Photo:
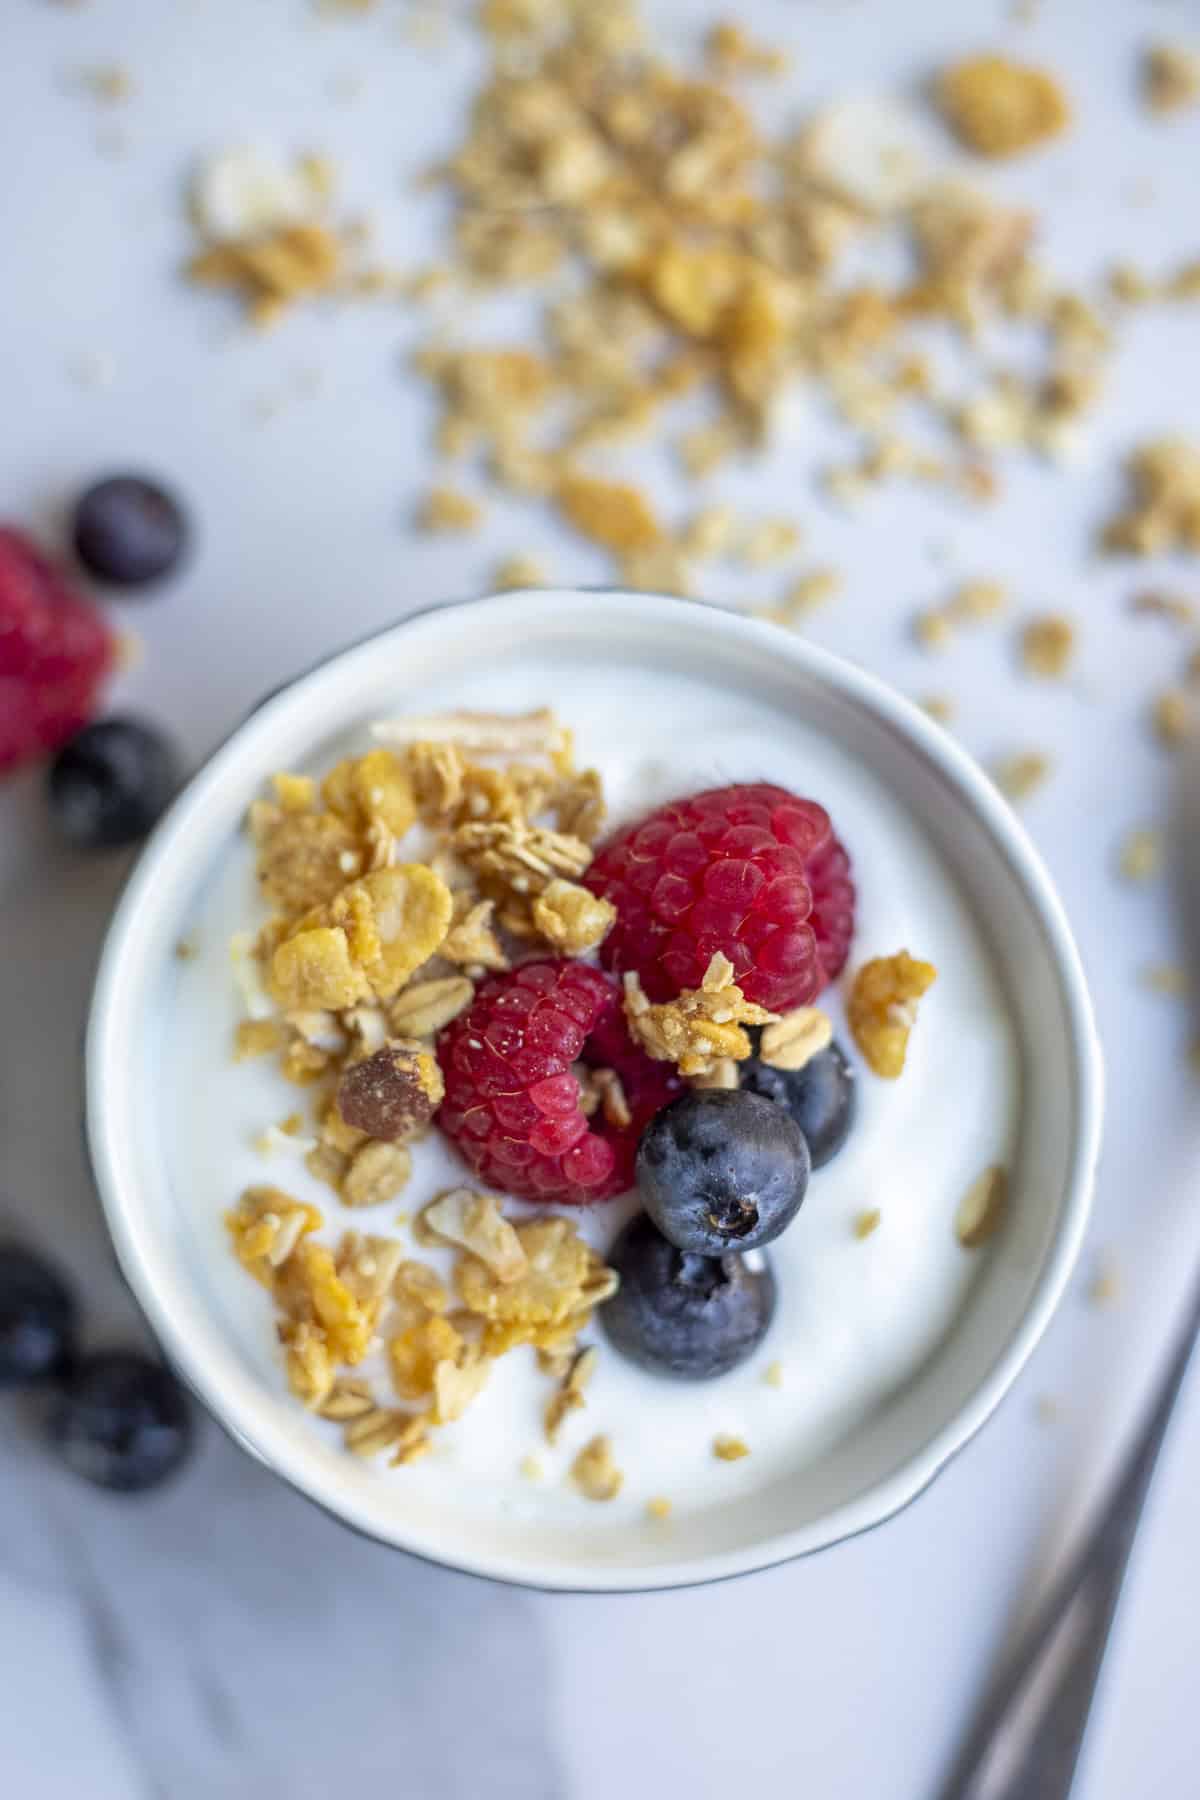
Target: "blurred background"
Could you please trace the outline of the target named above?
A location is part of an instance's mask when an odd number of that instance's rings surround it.
[[[1200,1247],[1195,1201],[1198,1075],[1159,849],[1173,763],[1191,729],[1200,574],[1200,7],[1173,0],[743,0],[734,27],[701,0],[644,0],[640,27],[666,69],[704,75],[696,165],[667,167],[687,138],[674,114],[639,152],[644,190],[602,217],[603,176],[563,125],[540,123],[534,162],[488,100],[468,145],[470,110],[495,77],[544,74],[542,35],[568,29],[603,69],[637,67],[632,14],[606,0],[253,0],[5,0],[0,27],[0,519],[40,545],[115,633],[117,672],[95,704],[148,720],[192,767],[269,687],[410,608],[512,582],[630,582],[769,613],[927,702],[1010,791],[1059,882],[1093,982],[1110,1069],[1110,1122],[1092,1233],[1079,1276],[1047,1340],[997,1419],[918,1504],[882,1530],[808,1563],[687,1595],[600,1600],[518,1593],[430,1569],[357,1540],[280,1486],[206,1422],[189,1465],[163,1490],[124,1500],[81,1483],[47,1443],[44,1402],[0,1393],[0,1769],[22,1800],[313,1798],[375,1780],[428,1800],[599,1800],[615,1791],[915,1800],[934,1795],[987,1675],[1102,1487],[1152,1379]],[[140,1326],[112,1261],[79,1146],[79,1038],[94,958],[131,853],[68,844],[33,746],[57,730],[30,702],[0,660],[0,1001],[0,1219],[70,1271],[93,1345],[138,1343]],[[1078,1783],[1081,1800],[1184,1794],[1193,1788],[1200,1397],[1190,1395],[1168,1443]],[[648,398],[596,293],[631,254],[627,233],[719,192],[732,165],[772,181],[754,252],[785,281],[789,351],[756,360],[753,307],[731,336],[705,334],[706,275],[663,275],[652,298],[673,332],[674,387]],[[554,503],[534,404],[448,355],[468,344],[556,358],[554,429],[653,518],[648,543],[601,543]],[[112,537],[73,544],[80,494],[133,470],[179,501],[155,528],[167,575],[149,588],[113,584]],[[17,606],[11,560],[0,572],[0,657]]]

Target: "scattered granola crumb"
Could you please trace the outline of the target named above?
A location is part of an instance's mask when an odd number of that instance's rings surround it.
[[[418,510],[417,523],[421,530],[432,533],[469,532],[476,530],[483,518],[483,508],[477,501],[457,490],[444,486],[433,486],[424,498]]]
[[[582,1350],[573,1358],[563,1379],[546,1404],[543,1415],[546,1438],[552,1446],[556,1444],[562,1426],[571,1411],[582,1408],[586,1404],[585,1391],[594,1373],[598,1359],[598,1353],[594,1346]]]
[[[1140,975],[1141,985],[1151,992],[1167,997],[1182,997],[1187,994],[1189,985],[1186,967],[1170,963],[1157,963],[1144,966]]]
[[[1066,674],[1074,657],[1076,648],[1076,634],[1073,622],[1065,616],[1052,614],[1035,618],[1027,622],[1021,633],[1020,648],[1022,664],[1028,673],[1039,678],[1058,679]]]
[[[1181,596],[1169,594],[1161,590],[1142,590],[1130,599],[1129,610],[1137,615],[1161,618],[1182,627],[1190,626],[1195,622],[1196,608],[1193,602]]]
[[[959,1244],[965,1249],[979,1248],[993,1237],[1003,1223],[1007,1211],[1008,1185],[1006,1170],[993,1164],[970,1187],[960,1203],[955,1216],[954,1227]]]
[[[928,716],[940,724],[948,726],[956,715],[956,703],[950,696],[936,695],[926,695],[919,703]]]
[[[174,947],[174,955],[177,961],[185,962],[194,960],[199,956],[200,946],[198,938],[193,935],[178,939]]]
[[[1047,1427],[1054,1425],[1060,1419],[1062,1410],[1059,1401],[1053,1396],[1044,1394],[1037,1397],[1034,1403],[1034,1415],[1038,1424]]]
[[[1118,855],[1118,867],[1122,878],[1132,882],[1146,882],[1158,876],[1162,865],[1163,843],[1161,830],[1153,826],[1144,826],[1133,829],[1122,842]]]
[[[744,1061],[752,1054],[752,1043],[743,1026],[773,1024],[774,1015],[746,1000],[733,978],[733,966],[721,952],[715,952],[700,989],[684,989],[674,1001],[651,1005],[634,970],[624,975],[624,1011],[631,1035],[653,1059],[675,1062],[683,1076],[707,1076],[723,1060]]]
[[[282,1040],[282,1027],[277,1019],[243,1019],[235,1030],[234,1061],[239,1062],[270,1053],[277,1050]]]
[[[1172,750],[1179,748],[1193,735],[1196,723],[1196,714],[1191,696],[1179,688],[1171,688],[1160,694],[1152,705],[1151,720],[1155,734],[1163,746]]]
[[[655,1496],[648,1501],[646,1507],[646,1514],[652,1521],[666,1521],[671,1515],[673,1509],[671,1500],[661,1496]]]
[[[999,760],[992,768],[993,779],[1003,794],[1016,805],[1032,797],[1045,783],[1052,771],[1052,761],[1046,753],[1032,751],[1025,751],[1011,754]]]
[[[784,1386],[784,1365],[780,1360],[776,1359],[767,1366],[763,1378],[765,1384],[773,1388],[779,1389]]]
[[[738,74],[776,76],[786,71],[789,60],[786,53],[776,48],[757,45],[736,22],[721,20],[710,27],[705,46],[707,59],[718,74],[729,76]]]
[[[987,157],[1005,157],[1018,154],[1063,133],[1070,121],[1070,106],[1061,85],[1050,73],[997,55],[980,55],[944,70],[939,78],[936,91],[938,103],[952,130],[967,147]]]
[[[1200,52],[1180,45],[1160,44],[1151,47],[1146,53],[1142,71],[1143,89],[1148,109],[1159,116],[1191,108],[1200,100]]]
[[[714,1457],[725,1462],[734,1462],[750,1455],[749,1446],[739,1437],[727,1434],[719,1434],[713,1439],[712,1448]]]
[[[881,1212],[879,1208],[864,1209],[856,1214],[853,1223],[853,1234],[857,1240],[864,1240],[874,1234],[881,1222]]]
[[[1098,1259],[1086,1291],[1086,1300],[1089,1305],[1098,1309],[1110,1308],[1120,1304],[1123,1292],[1123,1282],[1119,1268],[1109,1253],[1103,1253]]]
[[[1101,540],[1105,549],[1146,556],[1173,550],[1200,552],[1200,449],[1179,438],[1166,438],[1142,444],[1129,459],[1128,470],[1133,495],[1130,507],[1108,523]]]
[[[833,1026],[829,1016],[815,1006],[797,1008],[763,1027],[759,1044],[758,1058],[767,1066],[786,1071],[799,1071],[832,1042]]]
[[[506,558],[496,567],[493,577],[493,585],[497,591],[507,591],[548,585],[549,576],[545,563],[533,554],[516,554]]]
[[[616,1498],[623,1484],[624,1476],[613,1460],[611,1437],[605,1435],[596,1436],[578,1453],[571,1466],[570,1475],[572,1480],[586,1498],[595,1501],[608,1501]]]
[[[764,566],[782,560],[792,553],[800,542],[799,529],[789,521],[778,519],[763,519],[747,530],[736,547],[740,559],[751,567]]]
[[[92,67],[79,71],[79,81],[81,88],[97,100],[108,105],[124,104],[136,94],[136,84],[130,71],[122,65],[112,64]]]
[[[581,475],[572,475],[565,480],[558,491],[558,503],[566,518],[581,534],[604,547],[619,553],[653,548],[661,542],[661,529],[649,504],[637,489],[627,484],[607,482]]]
[[[937,971],[932,964],[912,958],[905,949],[893,955],[870,960],[858,970],[846,1005],[849,1027],[870,1068],[882,1078],[897,1079],[904,1069],[910,1035],[915,1023],[919,999],[935,983]]]
[[[972,580],[961,585],[946,603],[945,611],[952,624],[977,623],[992,619],[1006,610],[1009,600],[1008,591],[1003,583],[993,580]]]
[[[533,1482],[538,1482],[544,1479],[544,1466],[540,1458],[533,1454],[527,1454],[521,1460],[518,1466],[518,1471],[523,1479]]]

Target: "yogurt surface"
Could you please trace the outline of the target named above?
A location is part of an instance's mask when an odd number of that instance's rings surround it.
[[[527,1348],[504,1357],[462,1421],[434,1432],[432,1453],[410,1468],[372,1465],[372,1479],[412,1487],[424,1502],[568,1524],[585,1507],[591,1526],[643,1517],[649,1498],[668,1498],[676,1515],[730,1501],[817,1458],[904,1384],[933,1351],[960,1309],[986,1250],[966,1251],[956,1241],[953,1218],[965,1191],[989,1163],[1009,1163],[1019,1115],[1020,1069],[1014,1030],[977,919],[934,849],[882,780],[802,720],[692,676],[597,663],[585,672],[509,667],[420,694],[422,713],[461,707],[521,711],[551,703],[575,733],[578,765],[599,767],[615,825],[672,797],[730,781],[767,779],[825,804],[851,855],[860,899],[851,965],[904,948],[937,964],[938,980],[922,1002],[903,1077],[886,1083],[867,1071],[847,1035],[840,993],[832,989],[820,999],[861,1073],[858,1122],[842,1154],[814,1175],[800,1216],[770,1250],[779,1291],[775,1320],[759,1353],[720,1381],[695,1385],[650,1377],[608,1348],[599,1323],[587,1335],[601,1350],[585,1409],[570,1414],[555,1448],[545,1443],[541,1413],[552,1386]],[[413,1216],[440,1189],[470,1178],[436,1131],[414,1148],[414,1177],[396,1204],[352,1212],[306,1170],[300,1148],[264,1155],[256,1145],[266,1128],[307,1104],[269,1058],[233,1065],[232,1037],[249,1004],[229,952],[235,934],[253,934],[267,914],[257,894],[252,845],[240,836],[219,858],[184,927],[192,955],[177,965],[162,1041],[166,1161],[190,1260],[246,1363],[294,1411],[296,1429],[341,1446],[340,1428],[309,1416],[287,1392],[270,1299],[234,1260],[222,1217],[246,1186],[270,1182],[322,1209],[331,1243],[347,1227],[412,1240],[397,1216]],[[598,1432],[608,1433],[626,1482],[617,1500],[600,1505],[582,1498],[566,1479],[578,1449]],[[603,1251],[637,1204],[633,1197],[574,1214],[585,1236]],[[371,747],[367,720],[357,735],[322,745],[305,771],[320,775],[337,756]],[[718,1461],[711,1446],[719,1434],[743,1438],[751,1454],[738,1462]],[[390,1389],[383,1354],[363,1367],[386,1405]],[[878,1208],[880,1226],[865,1240],[854,1235],[856,1217]],[[542,1466],[538,1481],[520,1471],[529,1456]]]

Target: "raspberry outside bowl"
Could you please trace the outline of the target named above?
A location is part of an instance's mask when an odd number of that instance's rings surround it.
[[[234,732],[184,790],[149,842],[115,913],[99,968],[87,1038],[87,1129],[98,1185],[122,1267],[171,1360],[237,1441],[294,1487],[354,1528],[390,1545],[469,1572],[552,1589],[614,1591],[677,1587],[747,1572],[826,1547],[883,1521],[913,1500],[988,1419],[1034,1350],[1063,1292],[1083,1237],[1099,1140],[1102,1093],[1100,1054],[1082,971],[1061,907],[1023,830],[985,776],[943,731],[873,678],[766,624],[700,605],[641,593],[536,590],[425,611],[336,656],[271,696]],[[173,1140],[159,1071],[179,966],[174,951],[199,895],[235,841],[247,806],[271,771],[303,764],[372,717],[429,710],[429,696],[472,680],[509,706],[513,675],[531,704],[555,699],[569,721],[572,677],[594,681],[601,669],[613,698],[614,741],[619,740],[623,676],[677,674],[771,711],[772,730],[802,719],[870,771],[926,836],[965,893],[982,930],[1018,1037],[1022,1095],[1008,1224],[981,1263],[955,1324],[915,1375],[823,1454],[769,1472],[730,1499],[678,1506],[669,1528],[535,1488],[524,1507],[499,1506],[485,1482],[463,1475],[449,1493],[354,1459],[319,1433],[291,1396],[232,1295],[245,1274],[211,1252],[233,1190],[213,1193],[202,1218],[181,1200],[180,1162],[188,1147]]]

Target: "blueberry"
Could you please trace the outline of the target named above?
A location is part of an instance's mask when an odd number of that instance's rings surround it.
[[[49,805],[62,833],[72,844],[84,848],[111,848],[136,842],[148,833],[172,797],[178,778],[176,754],[165,738],[152,727],[129,717],[114,717],[84,728],[58,752],[50,767],[48,782]]]
[[[16,1246],[0,1245],[0,1388],[22,1385],[62,1375],[70,1365],[75,1337],[76,1309],[74,1299],[60,1276],[41,1259]]]
[[[855,1069],[837,1043],[832,1042],[798,1071],[782,1071],[753,1060],[741,1065],[741,1088],[771,1100],[787,1111],[801,1129],[808,1143],[813,1170],[825,1166],[842,1148],[854,1124],[857,1107],[857,1085]]]
[[[145,586],[165,577],[181,560],[190,537],[186,516],[178,499],[158,484],[137,475],[120,475],[98,482],[86,490],[75,505],[74,542],[80,561],[97,579],[124,587]]]
[[[52,1436],[65,1462],[76,1473],[99,1486],[121,1492],[137,1492],[156,1486],[180,1467],[190,1449],[193,1433],[192,1409],[188,1397],[174,1376],[161,1364],[137,1352],[109,1351],[82,1359],[68,1383],[52,1424]]]
[[[770,1324],[775,1302],[775,1283],[764,1253],[753,1253],[747,1257],[730,1253],[714,1259],[680,1251],[663,1237],[648,1216],[639,1213],[627,1226],[607,1259],[622,1278],[616,1295],[601,1309],[601,1318],[613,1346],[634,1362],[655,1373],[690,1381],[718,1377],[741,1363],[758,1348]]]
[[[748,1250],[772,1241],[786,1228],[802,1205],[808,1182],[811,1158],[803,1134],[788,1114],[760,1096],[736,1090],[693,1090],[657,1113],[643,1134],[637,1158],[637,1180],[647,1211],[660,1231],[680,1249],[711,1257],[729,1249]]]

